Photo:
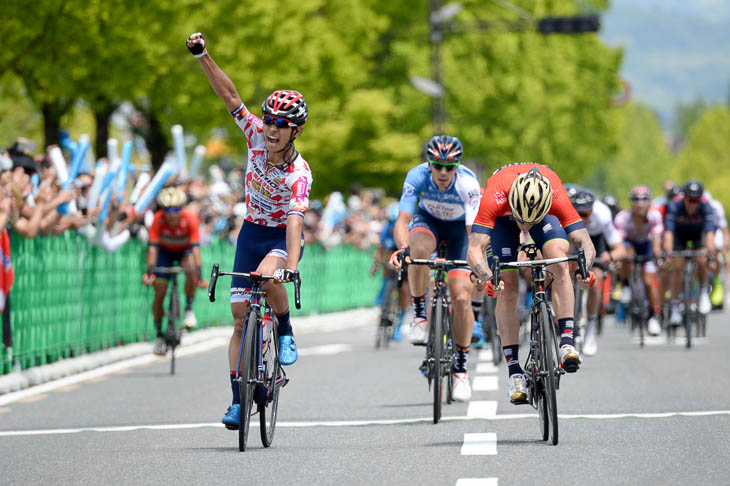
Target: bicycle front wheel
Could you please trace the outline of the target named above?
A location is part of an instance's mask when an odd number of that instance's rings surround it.
[[[556,348],[556,343],[554,333],[554,325],[551,318],[545,303],[541,303],[540,308],[540,331],[541,337],[539,345],[540,347],[540,370],[544,377],[543,381],[544,385],[544,391],[550,427],[550,440],[553,445],[558,445],[558,425],[556,391],[556,368],[553,356],[553,352]]]
[[[278,358],[278,332],[275,324],[272,329],[271,338],[272,342],[270,343],[267,355],[264,359],[266,369],[264,381],[268,392],[267,403],[258,405],[258,410],[260,418],[260,431],[262,443],[265,447],[270,447],[273,440],[277,416],[278,406],[279,390],[283,383],[283,375]],[[267,423],[267,408],[269,418]]]
[[[683,325],[685,329],[686,341],[686,348],[691,348],[692,344],[692,326],[693,318],[692,314],[696,312],[696,310],[692,311],[692,307],[697,307],[692,305],[692,298],[693,290],[692,286],[694,275],[694,273],[685,272],[684,279],[684,302],[685,300],[684,310],[682,315]]]
[[[243,341],[243,350],[241,356],[241,360],[239,374],[240,378],[239,385],[239,392],[241,404],[239,432],[239,451],[245,451],[248,435],[251,415],[253,408],[257,366],[256,361],[255,337],[258,325],[259,316],[256,312],[250,311],[245,325]]]
[[[432,320],[430,328],[430,337],[429,341],[432,364],[433,408],[433,423],[437,424],[441,417],[442,383],[442,367],[441,362],[443,355],[443,351],[444,341],[443,336],[442,321],[444,317],[444,313],[442,297],[437,297],[435,303],[432,314]]]

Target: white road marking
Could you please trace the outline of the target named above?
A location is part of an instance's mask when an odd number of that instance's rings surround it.
[[[462,478],[458,479],[455,486],[498,486],[498,478]]]
[[[493,353],[490,347],[486,349],[484,349],[479,352],[478,359],[481,361],[492,361],[493,357]]]
[[[487,419],[494,418],[496,415],[498,401],[470,401],[468,407],[467,413],[467,417],[472,418],[482,418]]]
[[[495,376],[476,376],[473,381],[472,386],[473,391],[494,391],[499,389],[498,382],[498,378]]]
[[[483,374],[497,373],[498,369],[493,363],[489,362],[481,362],[477,364],[476,369],[476,373]]]
[[[84,432],[123,432],[139,430],[171,430],[205,428],[220,428],[224,426],[219,422],[209,423],[141,425],[107,427],[27,430],[7,431],[0,431],[0,437],[13,436],[68,434]],[[402,425],[420,423],[432,423],[433,417],[426,417],[409,419],[346,421],[281,422],[276,423],[277,428],[348,427],[389,425]],[[730,410],[712,411],[649,413],[559,415],[560,420],[571,419],[594,419],[598,420],[613,419],[640,418],[650,419],[678,417],[730,416]],[[499,420],[536,419],[538,414],[509,414],[505,415],[496,415],[490,418],[478,418],[462,416],[441,417],[442,422],[482,420],[490,421]]]
[[[464,442],[461,449],[461,455],[497,455],[497,438],[496,433],[468,433],[464,435]]]
[[[341,353],[346,352],[352,349],[352,345],[346,344],[329,344],[327,345],[323,345],[306,348],[300,348],[298,354],[301,356],[328,355],[332,355]]]
[[[161,358],[150,353],[149,355],[144,355],[103,366],[89,371],[66,377],[22,390],[5,394],[0,396],[0,406],[33,396],[41,394],[87,380],[98,378],[104,375],[117,372],[126,369],[137,366],[145,365],[161,361]],[[176,351],[176,358],[202,353],[218,347],[227,346],[230,339],[221,337],[188,346],[183,347]]]
[[[652,346],[667,346],[686,347],[686,337],[682,336],[678,336],[669,341],[667,340],[666,336],[645,336],[644,341],[645,345]],[[707,344],[707,338],[694,337],[692,340],[692,345],[703,345]],[[640,339],[637,335],[632,338],[632,343],[637,345],[640,343]]]

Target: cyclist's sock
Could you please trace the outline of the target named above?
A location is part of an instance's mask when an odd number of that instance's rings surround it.
[[[586,335],[590,332],[594,332],[598,320],[598,316],[599,315],[595,314],[593,315],[589,315],[587,316],[586,325]]]
[[[566,345],[574,345],[573,331],[574,329],[574,317],[569,317],[565,318],[558,319],[558,321],[561,337],[560,342],[560,346]]]
[[[185,310],[187,311],[192,310],[193,300],[194,302],[194,297],[187,297]]]
[[[455,347],[456,349],[456,360],[453,369],[454,372],[459,373],[463,373],[467,372],[467,364],[468,354],[470,350],[470,346],[463,347],[457,344]]]
[[[518,359],[518,352],[519,344],[514,344],[516,345],[503,346],[503,350],[505,358],[508,368],[508,372],[510,376],[517,374],[523,374],[523,370],[520,365]]]
[[[482,304],[482,300],[476,300],[472,299],[471,302],[474,315],[475,321],[478,321],[480,316],[481,308]]]
[[[240,390],[238,381],[236,379],[236,372],[230,372],[230,378],[233,397],[232,404],[240,404],[240,397],[239,390]]]
[[[416,317],[425,318],[427,317],[425,301],[425,295],[418,297],[412,297],[413,306],[414,312]]]
[[[162,331],[162,323],[160,322],[155,322],[154,325],[156,330],[157,336],[158,337],[164,337],[164,335]]]
[[[290,321],[290,312],[288,309],[285,313],[281,314],[276,313],[278,324],[278,328],[277,326],[279,336],[289,336],[293,335],[292,327]]]

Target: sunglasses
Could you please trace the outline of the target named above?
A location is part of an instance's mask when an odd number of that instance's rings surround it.
[[[647,197],[633,197],[635,198],[631,198],[631,202],[636,204],[640,204],[645,203],[650,201],[651,200]]]
[[[444,169],[448,172],[452,171],[456,168],[457,164],[449,165],[442,164],[434,161],[430,161],[430,165],[438,171],[440,171]]]
[[[687,198],[687,201],[692,204],[696,204],[700,202],[701,199],[699,198]]]
[[[288,120],[283,118],[276,117],[268,115],[263,116],[263,123],[267,125],[274,125],[278,128],[295,127],[297,126]]]
[[[166,211],[167,214],[173,214],[181,211],[183,209],[180,207],[170,207],[172,208],[167,208]]]

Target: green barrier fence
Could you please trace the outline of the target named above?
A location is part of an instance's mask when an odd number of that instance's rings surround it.
[[[58,236],[27,239],[14,235],[12,239],[12,258],[16,281],[10,294],[13,347],[0,349],[0,374],[8,373],[16,360],[23,369],[110,347],[154,338],[151,310],[153,290],[141,285],[141,276],[145,268],[146,245],[133,239],[116,252],[111,253],[90,244],[81,236],[68,232]],[[339,246],[326,251],[320,245],[307,245],[299,268],[302,276],[301,311],[291,306],[293,316],[337,311],[372,305],[379,290],[381,279],[370,277],[367,272],[372,262],[372,251],[361,251],[348,246]],[[200,328],[231,323],[229,295],[230,277],[222,277],[217,287],[215,304],[209,302],[205,291],[199,290],[194,305]],[[228,241],[217,240],[201,248],[204,276],[209,274],[212,263],[219,263],[223,272],[232,270],[235,249]],[[182,295],[183,282],[182,278],[178,283]],[[288,284],[291,301],[294,292]]]

